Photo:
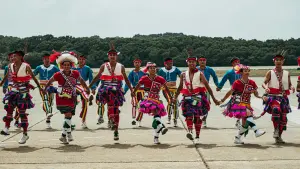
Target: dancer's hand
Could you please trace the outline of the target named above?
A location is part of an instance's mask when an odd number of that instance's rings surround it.
[[[221,89],[217,87],[216,90],[217,91],[221,91]]]
[[[96,91],[95,89],[92,89],[92,94],[95,95]]]
[[[87,87],[86,92],[89,96],[90,92],[90,89],[88,88]]]
[[[7,92],[7,88],[3,88],[3,93],[5,94]]]
[[[176,98],[172,98],[171,101],[172,103],[176,104],[177,103],[177,99]]]
[[[262,97],[263,101],[267,101],[268,99],[268,97],[264,96]]]
[[[41,91],[45,96],[46,92],[46,88],[42,89],[41,90]]]
[[[291,86],[290,91],[291,89],[294,94],[295,92],[295,87],[293,86]]]
[[[266,93],[269,93],[270,91],[269,87],[268,89],[267,87],[265,90]]]

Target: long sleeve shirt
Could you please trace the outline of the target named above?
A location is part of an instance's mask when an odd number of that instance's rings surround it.
[[[48,67],[46,67],[43,65],[37,66],[33,73],[35,76],[39,74],[39,79],[42,80],[49,80],[55,73],[60,71],[58,67],[52,64]]]
[[[80,74],[83,80],[85,81],[89,81],[89,83],[91,83],[93,79],[93,72],[91,68],[89,66],[85,65],[81,68],[79,67],[73,68],[71,69],[76,70],[80,73]],[[94,84],[91,89],[96,89],[97,85],[96,87],[96,84]]]
[[[200,66],[198,66],[197,69],[201,71],[204,75],[207,81],[209,82],[210,80],[210,76],[212,76],[213,80],[215,85],[218,86],[219,83],[218,78],[215,71],[211,67],[207,66],[206,66],[204,70],[200,69]]]
[[[230,84],[231,85],[231,87],[235,80],[242,78],[241,77],[241,75],[240,74],[236,74],[234,70],[235,69],[230,69],[232,70],[228,70],[224,75],[221,81],[218,86],[219,90],[220,88],[221,90],[228,79]]]
[[[167,82],[175,82],[177,81],[177,77],[180,77],[181,73],[182,73],[177,67],[173,66],[172,67],[170,70],[168,70],[164,67],[162,68],[158,71],[158,75],[163,77]]]
[[[138,83],[139,81],[142,76],[146,75],[147,74],[142,71],[141,70],[137,72],[134,70],[133,70],[129,73],[128,77],[129,81],[134,88]],[[124,89],[125,95],[126,93],[129,89],[130,88],[126,85],[128,84],[125,84]]]
[[[4,83],[3,88],[7,88],[8,86],[8,78]],[[8,66],[5,66],[4,73],[4,77],[8,72]]]

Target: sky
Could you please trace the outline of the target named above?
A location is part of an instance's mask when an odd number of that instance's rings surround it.
[[[257,40],[300,38],[300,0],[0,0],[0,35],[10,36],[25,37],[40,35],[51,34],[55,36],[64,36],[68,35],[76,37],[86,37],[97,35],[102,38],[119,36],[120,37],[131,37],[137,34],[148,35],[168,32],[177,33],[183,33],[189,35],[216,37],[226,37],[230,36],[236,39],[259,39]]]

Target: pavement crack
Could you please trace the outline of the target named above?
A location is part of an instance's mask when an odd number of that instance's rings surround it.
[[[210,169],[210,168],[202,153],[200,151],[194,141],[192,141],[194,145],[195,149],[202,161],[206,168],[206,169]],[[187,133],[188,131],[188,130],[185,124],[180,116],[179,117],[179,118],[183,126],[186,131]]]

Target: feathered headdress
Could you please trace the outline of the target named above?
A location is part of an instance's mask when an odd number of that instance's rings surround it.
[[[283,50],[279,53],[278,51],[277,53],[273,58],[273,62],[276,58],[280,58],[284,59],[285,53],[286,55],[287,50]]]
[[[119,55],[121,53],[116,50],[114,45],[113,42],[110,42],[110,48],[108,52],[107,51],[107,55],[109,55],[111,53]]]
[[[78,61],[77,62],[77,57],[75,56],[77,56],[75,52],[65,51],[61,52],[61,53],[54,50],[53,49],[53,54],[50,55],[50,62],[52,62],[56,61],[57,64],[60,69],[62,64],[62,63],[66,61],[68,61],[72,63],[72,67],[74,67],[76,65]]]
[[[245,65],[239,64],[237,64],[234,68],[235,73],[237,74],[241,74],[241,70],[245,70],[250,69],[250,67]]]

